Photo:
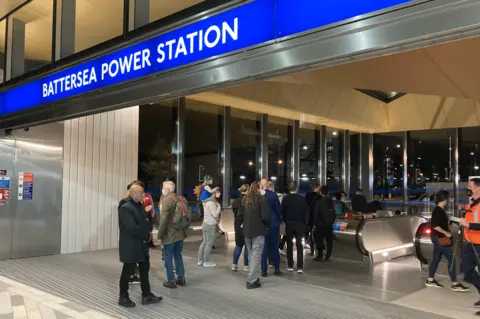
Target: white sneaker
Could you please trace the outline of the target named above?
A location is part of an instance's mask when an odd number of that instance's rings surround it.
[[[248,272],[249,270],[249,266],[245,266],[243,270],[243,271]]]
[[[203,266],[204,262],[203,264],[203,261],[198,261],[197,264],[199,266]]]
[[[212,262],[204,262],[203,265],[203,267],[207,268],[211,268],[216,267],[216,266],[217,265]]]
[[[297,269],[297,273],[299,274],[303,274],[304,273],[303,269]]]
[[[287,268],[288,273],[289,272],[293,272],[295,270],[292,268]]]
[[[231,270],[234,271],[238,271],[239,269],[238,265],[234,264],[233,263]]]

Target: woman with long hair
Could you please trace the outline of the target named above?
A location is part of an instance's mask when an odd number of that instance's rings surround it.
[[[268,227],[270,219],[270,213],[267,201],[265,199],[260,193],[260,186],[258,182],[253,182],[243,198],[238,214],[239,221],[243,228],[246,246],[249,253],[249,273],[247,277],[247,289],[260,288],[261,265],[262,255],[264,247],[264,239],[268,232]]]
[[[232,271],[238,271],[238,262],[244,246],[245,246],[244,253],[244,271],[249,271],[248,254],[248,250],[245,245],[245,240],[242,225],[240,221],[239,214],[239,210],[242,204],[243,199],[245,196],[249,188],[249,184],[244,184],[239,188],[240,196],[234,200],[232,204],[232,208],[234,216],[235,243],[236,245],[233,255],[233,260]]]

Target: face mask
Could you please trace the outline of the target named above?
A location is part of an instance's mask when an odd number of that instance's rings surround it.
[[[168,191],[164,189],[162,189],[162,194],[163,196],[167,196],[168,195]]]
[[[265,195],[266,191],[263,189],[260,191],[262,195]]]
[[[473,195],[473,191],[469,189],[468,188],[465,192],[468,197],[474,196]]]

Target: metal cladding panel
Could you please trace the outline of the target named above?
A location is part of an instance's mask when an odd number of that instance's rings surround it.
[[[138,158],[138,106],[66,121],[65,122],[65,153],[63,175],[64,203],[62,211],[62,253],[68,253],[115,248],[118,247],[118,217],[117,210],[119,201],[126,192],[126,185],[137,178]]]

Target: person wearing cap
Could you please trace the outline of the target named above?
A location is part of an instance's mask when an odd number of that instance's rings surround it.
[[[209,175],[205,175],[204,178],[204,182],[201,189],[200,198],[199,198],[202,203],[204,203],[208,201],[215,201],[215,198],[211,196],[213,194],[218,192],[220,188],[216,187],[213,187],[213,177]]]

